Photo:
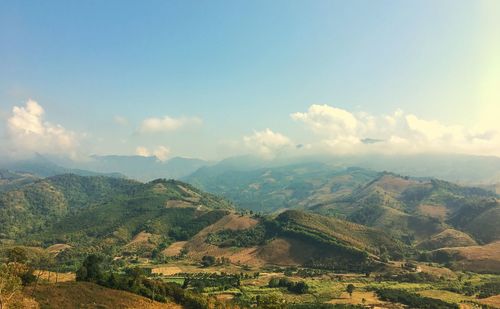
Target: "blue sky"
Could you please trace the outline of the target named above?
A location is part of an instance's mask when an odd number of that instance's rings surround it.
[[[14,152],[37,150],[79,153],[153,154],[159,149],[168,149],[168,156],[179,155],[213,159],[258,149],[266,156],[290,146],[302,144],[319,151],[347,152],[370,151],[356,144],[356,140],[375,137],[385,141],[405,141],[414,144],[416,138],[421,145],[416,151],[443,151],[436,145],[446,142],[457,152],[494,154],[499,139],[494,114],[500,110],[500,6],[498,1],[459,1],[453,0],[423,1],[1,1],[0,6],[0,107],[3,141]],[[376,119],[377,128],[384,117],[397,115],[401,118],[394,127],[370,131],[367,115]],[[36,114],[35,127],[31,130],[21,120],[34,122],[26,102],[33,99],[45,112]],[[155,130],[141,130],[146,119],[159,119]],[[354,115],[356,123],[350,128],[342,110]],[[10,121],[15,115],[14,106],[24,109],[17,113],[19,121]],[[46,149],[33,140],[44,140],[44,145],[57,144]],[[53,134],[55,127],[65,129]],[[291,117],[300,112],[305,117]],[[328,106],[321,110],[313,106]]]

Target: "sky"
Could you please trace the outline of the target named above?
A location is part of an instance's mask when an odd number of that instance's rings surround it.
[[[343,1],[256,0],[196,1],[23,1],[0,1],[0,155],[17,157],[35,152],[66,156],[80,160],[91,154],[109,154],[155,156],[162,161],[175,156],[195,157],[214,160],[250,152],[270,159],[280,153],[414,153],[445,152],[500,156],[500,0]]]

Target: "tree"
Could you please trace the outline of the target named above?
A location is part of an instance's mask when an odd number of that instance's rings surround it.
[[[355,286],[352,284],[348,284],[346,290],[349,294],[352,299],[352,295],[355,289]]]
[[[203,256],[201,262],[204,267],[208,267],[214,265],[216,262],[216,258],[213,256]]]
[[[94,254],[90,254],[92,255],[87,256],[83,262],[81,267],[77,270],[76,275],[76,281],[83,281],[98,282],[103,279],[103,274],[101,268],[101,264],[103,261],[102,257],[100,257]]]
[[[21,287],[21,280],[12,270],[7,264],[2,264],[0,267],[0,309],[3,309],[12,298],[20,291]]]

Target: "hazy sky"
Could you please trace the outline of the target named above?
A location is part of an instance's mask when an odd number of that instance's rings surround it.
[[[177,155],[214,159],[241,153],[257,153],[271,158],[277,151],[350,153],[357,152],[454,152],[500,156],[500,0],[343,1],[237,1],[0,1],[0,142],[4,153],[19,154],[35,151],[79,157],[88,154],[130,154],[155,155],[162,160]]]

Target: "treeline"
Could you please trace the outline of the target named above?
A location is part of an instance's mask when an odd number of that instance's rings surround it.
[[[376,293],[381,300],[386,301],[401,303],[406,305],[411,308],[430,309],[459,309],[459,305],[455,304],[448,303],[444,301],[437,299],[425,297],[420,296],[420,295],[403,290],[395,289],[377,289]]]
[[[266,230],[263,224],[259,224],[252,228],[241,230],[233,230],[227,229],[219,231],[218,232],[209,234],[207,238],[207,242],[211,244],[216,245],[220,247],[249,247],[259,245],[263,245],[266,240]]]
[[[351,260],[347,258],[343,258],[342,256],[338,256],[334,258],[324,257],[326,258],[313,258],[304,263],[303,266],[308,268],[317,269],[321,269],[325,270],[334,271],[337,273],[345,273],[349,272],[364,273],[370,272],[374,270],[376,266],[375,264],[368,260],[356,261],[358,260]]]
[[[446,289],[453,292],[463,294],[469,296],[477,295],[477,298],[486,298],[491,296],[500,295],[500,280],[497,279],[496,281],[487,282],[479,285],[475,285],[469,281],[464,282],[453,286],[448,286]]]
[[[308,292],[309,290],[309,286],[304,281],[294,282],[286,278],[271,278],[268,284],[268,287],[273,288],[279,287],[283,287],[287,289],[289,291],[293,293],[300,294],[304,294]]]
[[[435,282],[439,281],[439,278],[429,273],[421,272],[412,272],[398,273],[386,272],[388,273],[383,273],[376,276],[375,280],[379,282],[382,281],[394,281],[410,283],[426,283]]]

